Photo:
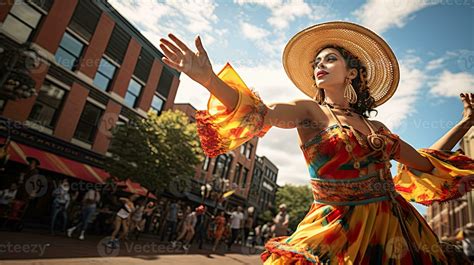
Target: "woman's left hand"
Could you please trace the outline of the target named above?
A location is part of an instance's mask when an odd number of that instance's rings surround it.
[[[474,93],[461,93],[461,95],[460,95],[463,105],[463,115],[462,122],[466,122],[466,124],[470,127],[474,125],[474,109],[473,111],[474,105]]]

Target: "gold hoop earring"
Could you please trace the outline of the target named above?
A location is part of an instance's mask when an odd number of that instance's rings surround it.
[[[344,96],[348,101],[349,103],[354,104],[357,102],[357,95],[355,90],[353,86],[352,87],[352,82],[349,78],[349,80],[346,86],[345,85]]]

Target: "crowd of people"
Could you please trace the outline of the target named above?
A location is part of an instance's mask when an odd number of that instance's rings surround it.
[[[284,204],[280,205],[280,211],[272,221],[265,222],[255,217],[253,207],[245,209],[240,205],[229,211],[213,209],[209,209],[204,205],[182,200],[163,198],[157,200],[126,192],[116,185],[90,185],[79,189],[74,179],[63,178],[57,183],[53,183],[51,191],[41,196],[43,201],[47,200],[51,208],[42,212],[49,212],[49,228],[51,235],[64,235],[68,237],[76,237],[80,240],[84,240],[87,233],[110,235],[110,240],[104,244],[110,248],[117,248],[122,240],[137,240],[142,232],[155,235],[159,241],[168,243],[175,248],[179,247],[188,250],[194,242],[197,248],[202,249],[204,244],[211,246],[214,252],[220,249],[231,250],[233,245],[237,243],[251,247],[264,244],[269,238],[288,234],[289,217]],[[25,201],[29,204],[35,200],[31,194],[25,194],[25,185],[17,182],[0,191],[0,217],[12,211],[14,203],[20,201]],[[31,171],[35,172],[40,161],[31,158],[30,165],[23,175],[31,175]],[[30,208],[39,208],[26,206],[25,212]]]

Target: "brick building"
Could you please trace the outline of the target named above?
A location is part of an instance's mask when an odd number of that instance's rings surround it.
[[[23,100],[0,102],[0,119],[3,125],[7,123],[14,124],[11,134],[13,142],[9,151],[11,155],[6,174],[13,178],[16,174],[15,169],[26,167],[26,156],[33,156],[41,161],[40,169],[44,175],[62,177],[66,176],[91,182],[102,183],[109,176],[101,169],[103,159],[107,152],[110,140],[110,129],[119,122],[126,122],[133,117],[146,117],[148,110],[153,109],[159,113],[173,106],[179,83],[179,73],[163,64],[161,60],[163,54],[111,6],[105,1],[73,0],[63,1],[41,0],[7,1],[0,5],[0,51],[16,49],[22,45],[27,44],[38,52],[41,58],[39,67],[32,71],[32,76],[35,81],[38,95]],[[4,189],[6,179],[2,178],[0,185]],[[5,137],[5,130],[1,130],[0,135]]]
[[[256,149],[258,142],[258,137],[255,137],[238,148],[225,154],[222,154],[214,158],[206,157],[203,163],[197,166],[192,184],[191,195],[188,195],[192,200],[199,201],[203,199],[201,196],[201,187],[207,184],[210,184],[220,190],[224,187],[224,190],[236,190],[226,201],[225,206],[231,208],[240,205],[244,207],[251,206],[248,202],[251,184],[253,180],[253,175],[256,158]],[[185,103],[178,103],[174,105],[173,109],[180,110],[187,114],[191,122],[195,122],[195,114],[196,110],[192,105]],[[211,207],[215,207],[215,198],[211,197],[203,201]],[[226,188],[218,182],[220,178],[227,180],[229,184]]]

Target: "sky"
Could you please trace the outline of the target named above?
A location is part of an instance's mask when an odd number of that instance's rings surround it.
[[[159,49],[159,38],[166,38],[168,33],[173,33],[184,41],[191,49],[195,50],[194,37],[200,36],[216,73],[228,62],[233,66],[248,86],[257,91],[265,103],[290,101],[307,97],[295,87],[286,75],[281,62],[282,52],[289,39],[295,34],[305,28],[318,23],[337,20],[348,21],[363,25],[380,35],[392,47],[400,66],[400,82],[397,90],[389,101],[376,108],[379,112],[377,116],[370,118],[383,122],[390,130],[415,148],[428,148],[462,118],[462,105],[459,93],[474,92],[474,35],[473,30],[474,2],[461,0],[369,0],[365,1],[349,0],[296,0],[292,1],[274,0],[172,0],[168,1],[144,0],[109,0],[110,4],[130,22]],[[288,184],[309,184],[309,175],[303,155],[298,145],[297,129],[284,129],[273,127],[259,142],[256,155],[268,157],[279,169],[277,183],[281,185]],[[189,103],[199,110],[205,109],[210,93],[182,73],[175,103]],[[426,207],[414,204],[418,211],[425,215]],[[396,174],[396,161],[392,161],[392,175]]]

